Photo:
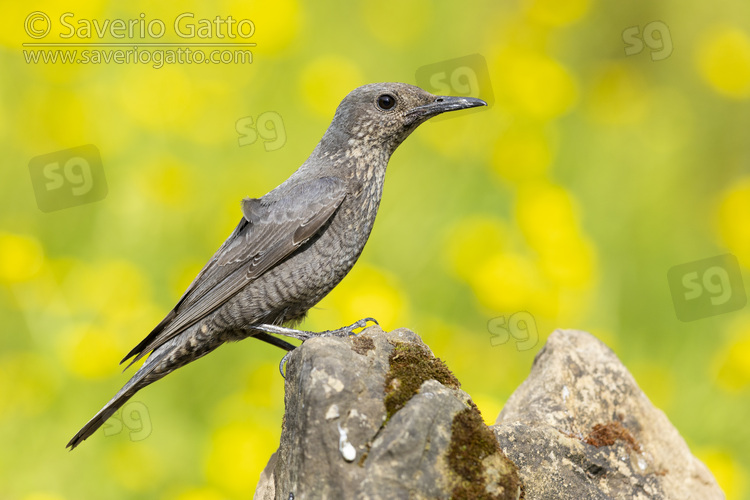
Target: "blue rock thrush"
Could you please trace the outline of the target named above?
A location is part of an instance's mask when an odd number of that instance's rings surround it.
[[[408,135],[429,118],[444,112],[486,105],[484,101],[475,98],[435,96],[417,87],[401,83],[379,83],[359,87],[346,96],[337,109],[331,124],[310,157],[281,185],[260,198],[242,200],[243,217],[236,228],[198,275],[170,313],[123,360],[137,361],[151,353],[142,366],[122,388],[66,445],[72,449],[92,434],[136,392],[180,367],[205,355],[224,343],[253,337],[290,351],[295,346],[270,334],[278,334],[303,340],[322,335],[346,335],[367,324],[369,317],[347,327],[327,332],[306,332],[289,328],[303,319],[307,312],[337,285],[351,269],[362,252],[373,226],[381,198],[387,164],[395,150]]]

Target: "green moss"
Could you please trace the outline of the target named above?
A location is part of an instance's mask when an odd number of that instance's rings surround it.
[[[469,400],[470,407],[456,414],[452,422],[450,443],[447,458],[448,465],[454,486],[451,495],[452,499],[515,499],[520,486],[516,468],[503,453],[492,430],[486,426],[476,405]],[[386,422],[414,396],[425,381],[434,379],[448,388],[460,389],[460,384],[454,375],[440,359],[433,356],[428,349],[417,344],[392,342],[394,348],[389,358],[390,368],[385,380],[385,404],[387,417]],[[492,484],[487,488],[488,475]]]
[[[447,458],[449,468],[457,477],[456,485],[452,491],[451,499],[474,499],[478,498],[497,499],[505,499],[514,498],[518,490],[520,483],[515,466],[505,457],[493,432],[484,422],[478,409],[473,402],[469,401],[470,407],[456,414],[453,420],[451,430],[452,435]],[[486,489],[487,473],[486,466],[491,462],[502,465],[496,471],[499,489],[497,494],[490,494]],[[504,474],[504,468],[509,472]],[[495,459],[488,462],[488,458]]]
[[[423,383],[428,380],[435,380],[447,387],[454,388],[460,388],[460,384],[454,375],[440,359],[433,356],[429,350],[416,344],[408,343],[392,342],[394,348],[389,358],[390,369],[385,380],[385,403],[387,418],[386,422],[398,411],[416,394]]]

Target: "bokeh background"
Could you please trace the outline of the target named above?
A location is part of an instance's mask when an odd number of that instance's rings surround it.
[[[750,4],[737,0],[690,4],[673,0],[624,2],[590,0],[439,3],[433,1],[275,2],[133,2],[118,4],[103,2],[4,2],[0,25],[0,137],[3,159],[0,208],[0,498],[17,500],[124,499],[214,500],[248,498],[280,435],[284,386],[276,368],[282,352],[252,339],[223,348],[139,393],[131,407],[72,453],[63,445],[127,380],[117,361],[163,317],[240,218],[239,199],[260,196],[285,179],[308,155],[325,130],[339,101],[354,87],[375,81],[415,82],[419,69],[475,54],[486,64],[488,81],[456,80],[494,98],[492,108],[448,117],[421,126],[392,157],[378,221],[360,262],[342,284],[311,312],[304,329],[329,329],[372,315],[386,328],[413,328],[454,371],[490,423],[528,372],[534,356],[555,327],[589,330],[614,349],[655,404],[664,410],[698,457],[710,467],[730,499],[750,499],[750,395],[750,307],[719,313],[704,305],[702,317],[685,323],[677,317],[667,272],[674,267],[714,257],[733,253],[742,270],[727,270],[750,284]],[[73,25],[80,20],[162,19],[168,27],[180,13],[254,21],[252,64],[73,64],[32,62],[23,20],[33,11],[46,12],[54,26],[43,42],[117,42],[111,37],[61,40],[60,14],[71,11]],[[99,201],[42,213],[33,187],[46,182],[28,168],[34,158],[85,145],[99,149],[107,194]],[[169,33],[157,41],[186,42]],[[450,61],[439,81],[457,69]],[[227,42],[215,36],[195,42]]]

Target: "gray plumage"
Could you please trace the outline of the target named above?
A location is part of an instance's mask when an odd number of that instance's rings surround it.
[[[178,368],[205,355],[224,343],[254,337],[289,350],[294,346],[268,334],[272,325],[292,325],[302,320],[308,311],[337,285],[351,269],[361,253],[372,229],[382,194],[386,166],[394,150],[419,124],[442,112],[484,105],[480,99],[435,96],[417,87],[400,83],[382,83],[362,86],[351,92],[338,107],[331,125],[308,159],[282,184],[261,198],[242,200],[242,218],[237,227],[195,279],[170,313],[123,359],[136,361],[151,353],[142,366],[117,394],[66,445],[73,449],[93,433],[136,392]]]

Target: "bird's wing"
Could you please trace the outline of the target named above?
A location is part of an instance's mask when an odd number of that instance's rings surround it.
[[[235,230],[201,271],[185,292],[175,307],[150,334],[126,355],[122,362],[134,356],[134,362],[140,359],[212,312],[236,294],[249,283],[289,256],[321,229],[336,211],[347,194],[345,181],[337,178],[325,177],[294,186],[281,200],[268,202],[262,199],[243,199],[242,204],[243,218]]]

